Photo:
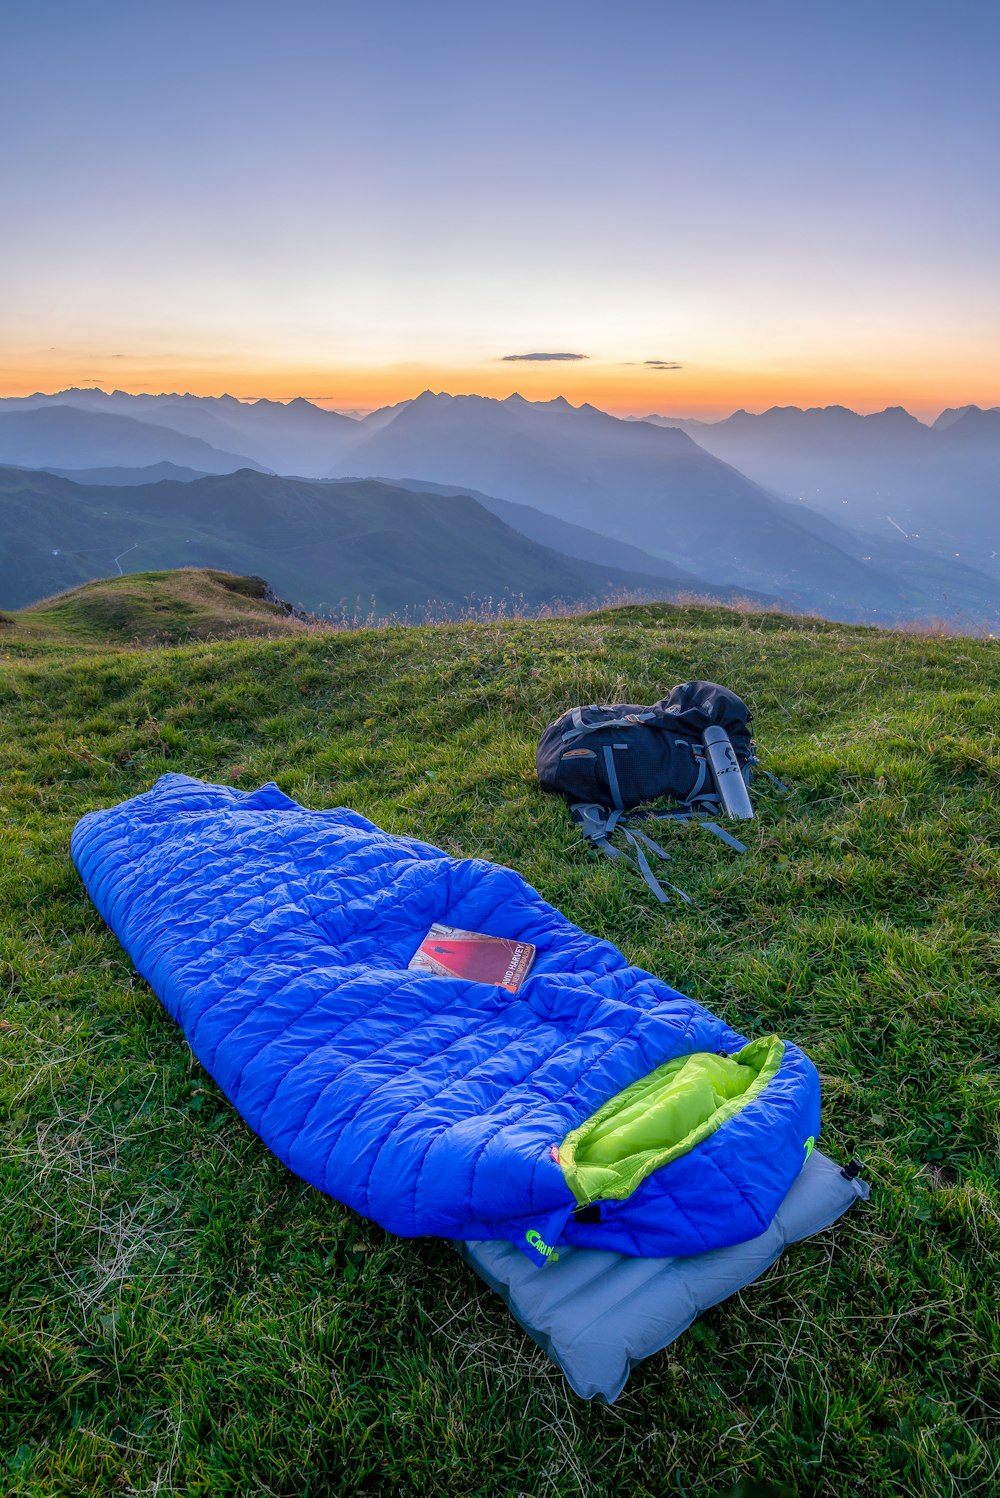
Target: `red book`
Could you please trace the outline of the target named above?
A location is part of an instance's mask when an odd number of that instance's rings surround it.
[[[457,977],[476,982],[501,986],[515,993],[531,969],[536,949],[533,944],[506,938],[494,937],[434,923],[407,967],[439,976]]]

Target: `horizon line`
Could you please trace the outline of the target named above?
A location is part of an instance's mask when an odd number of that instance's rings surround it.
[[[925,421],[900,403],[862,409],[836,401],[823,405],[805,405],[773,403],[756,410],[747,405],[735,406],[724,415],[689,415],[655,411],[620,413],[586,400],[575,406],[564,394],[547,399],[532,399],[513,389],[507,396],[485,395],[475,390],[434,390],[427,386],[412,396],[380,405],[368,405],[363,402],[340,401],[335,397],[306,396],[299,394],[283,397],[258,395],[241,397],[225,390],[201,396],[192,391],[153,389],[128,390],[117,384],[110,390],[99,384],[66,386],[54,391],[32,390],[24,393],[0,396],[0,407],[12,400],[51,399],[73,393],[94,393],[109,397],[121,395],[131,398],[230,399],[248,407],[264,402],[285,407],[302,400],[316,408],[357,420],[378,411],[412,403],[424,395],[454,399],[472,398],[503,403],[516,398],[531,406],[544,406],[560,402],[574,411],[590,408],[619,420],[646,421],[651,419],[701,422],[706,425],[716,424],[738,414],[763,415],[778,411],[798,411],[802,413],[839,410],[862,417],[901,411],[921,425],[932,426],[945,412],[965,409],[1000,410],[1000,404],[992,406],[966,401],[942,406],[936,416]]]

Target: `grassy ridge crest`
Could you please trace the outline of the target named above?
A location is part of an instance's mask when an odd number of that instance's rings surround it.
[[[565,619],[205,641],[152,651],[0,634],[0,855],[0,1128],[3,1132],[2,1485],[9,1495],[164,1493],[722,1494],[764,1480],[804,1495],[991,1494],[999,1481],[993,1422],[1000,1402],[997,956],[1000,671],[995,642],[911,637],[808,620],[652,605]],[[351,805],[389,829],[514,866],[567,915],[753,1036],[777,1029],[809,1050],[824,1079],[824,1148],[863,1158],[874,1195],[834,1229],[792,1249],[770,1273],[642,1366],[614,1408],[583,1406],[444,1243],[395,1240],[296,1180],[263,1150],[201,1068],[88,902],[68,855],[70,830],[83,812],[138,793],[169,769],[250,788],[272,778],[307,806]],[[671,828],[672,876],[697,899],[693,911],[655,908],[637,876],[586,855],[560,803],[538,794],[532,756],[540,727],[573,702],[651,699],[696,675],[722,680],[748,697],[764,762],[792,787],[785,799],[761,788],[749,854],[740,859],[692,829]]]
[[[303,632],[308,627],[287,605],[275,600],[265,579],[206,568],[184,568],[131,574],[91,581],[16,611],[0,611],[0,645],[50,645],[59,650],[74,646],[95,646],[105,651],[111,643],[147,647],[232,638],[280,637]]]

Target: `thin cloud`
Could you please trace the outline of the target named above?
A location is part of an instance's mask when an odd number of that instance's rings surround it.
[[[659,371],[672,371],[682,369],[684,365],[675,361],[652,359],[641,361],[623,361],[622,367],[638,367],[649,368]]]
[[[527,353],[501,356],[501,362],[550,362],[587,360],[590,356],[585,354],[570,352],[531,352]]]
[[[87,352],[87,357],[102,361],[121,360],[150,362],[155,361],[167,361],[177,359],[178,355],[171,351],[157,351],[146,354],[139,354],[127,352],[111,352],[104,350],[91,350]],[[51,351],[57,351],[54,347]]]

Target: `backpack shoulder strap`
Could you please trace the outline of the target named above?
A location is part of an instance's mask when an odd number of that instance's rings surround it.
[[[584,838],[613,858],[621,857],[620,851],[607,842],[609,833],[613,831],[621,815],[619,811],[608,812],[604,807],[598,804],[575,804],[570,807],[570,815],[579,827]]]
[[[654,895],[661,904],[669,903],[670,898],[652,870],[642,844],[664,860],[671,856],[651,839],[621,822],[621,830],[633,851],[632,857],[615,846],[609,839],[621,820],[621,812],[617,810],[609,812],[600,804],[579,804],[571,807],[571,816],[580,828],[583,836],[591,845],[613,860],[623,859],[637,869]],[[688,904],[693,903],[690,897],[677,886],[667,880],[667,887]]]

